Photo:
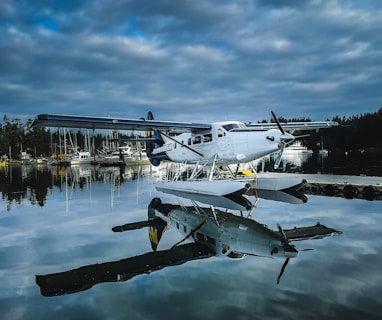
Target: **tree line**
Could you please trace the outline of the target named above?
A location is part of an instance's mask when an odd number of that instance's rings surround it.
[[[382,143],[381,139],[382,135],[382,107],[378,111],[370,113],[365,113],[348,117],[342,116],[344,117],[336,116],[331,119],[327,119],[327,121],[335,121],[339,123],[339,126],[326,129],[315,132],[310,132],[308,137],[306,137],[299,139],[303,145],[308,147],[310,150],[317,151],[322,147],[329,151],[360,151],[368,149],[382,149]],[[279,118],[280,122],[309,122],[312,120],[308,118],[295,118],[291,119]],[[296,136],[303,135],[307,132],[299,132],[297,131],[293,133]],[[265,119],[261,122],[267,122]]]
[[[367,113],[345,117],[337,116],[330,120],[338,122],[340,126],[309,133],[309,137],[306,137],[301,140],[302,144],[314,151],[318,151],[322,147],[329,151],[335,152],[342,151],[349,152],[369,150],[375,150],[381,152],[382,146],[381,140],[382,134],[382,107],[378,111],[371,113]],[[29,129],[31,119],[24,123],[19,119],[10,120],[5,114],[0,125],[0,156],[6,155],[15,158],[23,151],[26,151],[34,156],[49,156],[58,151],[56,149],[59,142],[57,129],[53,131],[47,128],[39,127]],[[78,130],[74,135],[80,149],[84,148],[85,135],[82,131]],[[96,147],[102,145],[103,135],[99,133],[90,136]],[[308,117],[298,119],[280,119],[281,122],[304,121],[311,121]],[[305,133],[294,132],[294,135],[305,134]],[[264,120],[261,122],[268,122]]]
[[[315,150],[315,146],[322,140],[324,144],[324,148],[330,151],[337,151],[341,150],[351,152],[363,152],[367,150],[381,151],[382,147],[382,143],[381,139],[382,135],[382,107],[377,112],[371,113],[366,113],[349,117],[334,117],[332,120],[337,122],[341,125],[326,130],[322,130],[317,133],[313,133],[307,140],[307,145],[310,149]]]
[[[61,140],[61,146],[63,143],[63,139],[59,137],[59,132],[56,130],[53,131],[48,128],[40,127],[35,127],[30,130],[31,118],[25,124],[18,119],[11,120],[4,114],[2,124],[0,124],[0,154],[1,158],[8,158],[17,159],[21,152],[25,151],[35,157],[39,157],[42,156],[47,157],[60,152],[61,151],[59,145]],[[74,140],[78,142],[79,149],[84,149],[85,135],[82,131],[78,130],[77,132],[70,132]],[[103,136],[99,133],[91,136],[91,138],[95,146],[101,146],[102,144]],[[61,130],[61,136],[63,133]]]

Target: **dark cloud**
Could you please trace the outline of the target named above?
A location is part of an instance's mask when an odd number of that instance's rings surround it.
[[[379,92],[382,31],[379,3],[300,1],[275,1],[219,2],[211,0],[200,3],[193,1],[112,1],[99,0],[95,1],[45,1],[23,2],[3,1],[1,5],[0,74],[0,91],[1,111],[11,117],[22,114],[32,117],[37,113],[52,112],[137,117],[151,108],[161,119],[181,119],[199,121],[208,121],[225,119],[252,120],[269,119],[270,108],[285,117],[305,116],[317,120],[378,110],[380,106]]]

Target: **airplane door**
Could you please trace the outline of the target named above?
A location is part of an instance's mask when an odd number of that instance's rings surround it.
[[[221,159],[228,159],[234,157],[234,152],[232,142],[232,134],[231,134],[221,127],[217,127],[217,137],[215,145],[216,146],[212,152],[211,156],[212,156],[217,153]]]

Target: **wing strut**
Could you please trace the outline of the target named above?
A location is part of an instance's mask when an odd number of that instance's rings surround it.
[[[186,148],[202,157],[204,157],[204,155],[194,149],[183,143],[164,133],[160,131],[159,131],[161,134],[168,138],[176,143],[177,143]]]

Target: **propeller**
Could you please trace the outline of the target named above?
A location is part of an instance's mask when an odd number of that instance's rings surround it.
[[[306,134],[302,135],[294,136],[295,139],[306,138],[304,137],[309,137],[312,135],[308,134]]]
[[[289,242],[286,236],[286,235],[283,230],[280,224],[277,224],[278,229],[283,238],[284,245],[285,243],[288,244],[289,244]]]
[[[293,251],[297,253],[297,250],[293,247],[295,246],[290,245],[289,241],[284,231],[280,225],[278,223],[277,226],[281,235],[283,239],[282,239],[284,250],[289,249],[291,250],[289,251]],[[284,262],[284,264],[283,264],[277,279],[277,284],[279,284],[281,278],[284,273],[285,270],[287,265],[288,265],[290,259],[289,255]]]
[[[273,111],[271,111],[272,116],[276,123],[279,129],[282,134],[285,134],[285,132],[280,123],[278,119],[275,115]]]
[[[281,278],[284,272],[286,267],[289,262],[289,259],[291,258],[287,257],[282,267],[277,279],[277,284],[279,284]]]
[[[281,124],[273,111],[271,111],[272,116],[275,122],[281,133],[280,142],[279,146],[280,148],[279,154],[276,160],[274,165],[274,169],[278,169],[279,166],[281,162],[282,155],[286,145],[292,142],[295,138],[294,136],[290,134],[285,132],[281,125]]]
[[[285,148],[284,144],[283,144],[276,160],[274,165],[274,169],[278,169],[279,166],[281,162],[282,154],[283,156],[284,146]]]

